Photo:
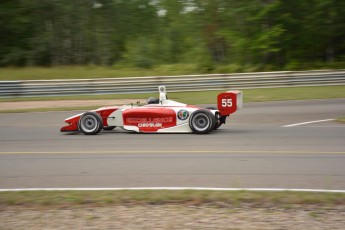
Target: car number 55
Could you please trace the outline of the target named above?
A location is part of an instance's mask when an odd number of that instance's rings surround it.
[[[232,100],[232,99],[227,98],[229,99],[224,98],[226,99],[222,99],[222,107],[232,107],[232,103],[233,105]]]

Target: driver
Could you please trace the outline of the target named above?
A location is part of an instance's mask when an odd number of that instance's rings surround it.
[[[149,97],[147,100],[147,104],[159,104],[159,99],[153,97]]]

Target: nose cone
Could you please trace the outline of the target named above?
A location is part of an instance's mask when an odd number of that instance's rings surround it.
[[[66,119],[65,122],[69,124],[68,125],[61,128],[60,131],[60,132],[77,131],[78,131],[78,124],[81,114],[74,116]]]

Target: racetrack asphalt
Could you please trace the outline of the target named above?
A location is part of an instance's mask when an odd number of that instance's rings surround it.
[[[102,132],[94,137],[75,133],[69,134],[59,133],[59,128],[64,125],[62,120],[81,111],[62,112],[0,114],[0,188],[29,188],[126,187],[199,187],[268,188],[345,189],[345,125],[331,120],[290,127],[283,126],[305,122],[333,119],[345,115],[345,99],[333,99],[329,100],[317,100],[253,103],[246,103],[244,108],[229,118],[228,123],[209,135],[177,134],[143,134],[131,133],[118,129]]]

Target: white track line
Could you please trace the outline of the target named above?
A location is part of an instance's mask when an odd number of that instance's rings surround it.
[[[332,121],[336,119],[326,119],[324,120],[318,120],[305,122],[292,124],[286,125],[281,127],[291,127],[303,125],[313,123],[317,123],[321,122]]]
[[[267,192],[281,192],[285,191],[294,192],[315,192],[338,193],[345,193],[345,190],[337,190],[315,189],[297,189],[275,188],[220,188],[198,187],[132,187],[130,188],[28,188],[6,189],[0,189],[0,192],[11,192],[34,191],[110,191],[143,190],[168,190],[173,191],[186,190],[190,190],[199,191],[197,190],[206,191],[249,191],[262,192],[260,191]]]
[[[345,154],[345,151],[336,151],[338,152],[330,151],[306,151],[300,150],[302,151],[275,150],[128,150],[100,151],[96,150],[94,151],[73,151],[55,152],[51,152],[47,151],[43,152],[0,152],[0,155],[21,154],[35,154],[33,155],[40,154],[95,154],[93,153],[102,154],[131,154],[129,153],[146,154],[177,153],[225,153],[223,154],[230,153],[258,153],[256,154],[264,153],[287,154]]]

